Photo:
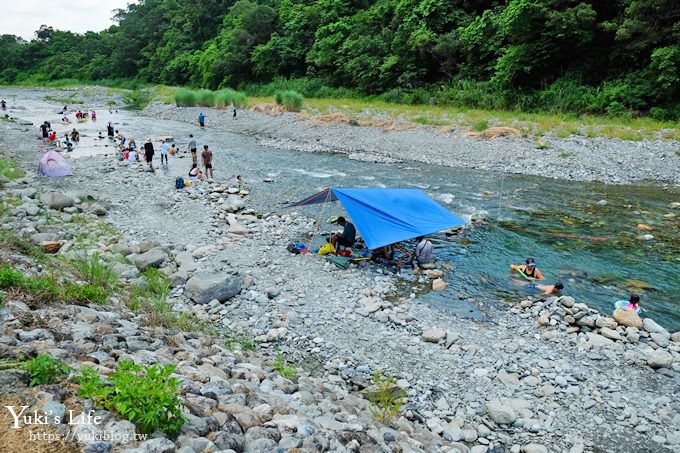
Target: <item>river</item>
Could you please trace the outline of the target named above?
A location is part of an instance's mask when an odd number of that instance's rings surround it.
[[[477,314],[471,301],[501,300],[518,301],[524,289],[513,284],[508,268],[511,263],[522,263],[526,257],[534,257],[550,283],[559,280],[566,286],[565,293],[606,313],[611,313],[613,301],[626,298],[628,289],[638,292],[646,314],[673,331],[680,330],[680,211],[670,205],[680,201],[680,189],[649,186],[609,186],[598,183],[584,183],[445,167],[418,163],[381,164],[353,161],[343,155],[310,153],[262,147],[253,137],[199,128],[192,124],[151,118],[122,110],[109,114],[106,107],[97,107],[98,121],[64,125],[59,122],[61,105],[42,100],[43,93],[12,90],[2,95],[26,94],[18,103],[26,109],[11,110],[10,114],[35,123],[35,128],[44,119],[48,119],[61,135],[75,126],[84,136],[72,154],[73,158],[113,152],[108,140],[96,139],[98,131],[106,135],[106,123],[111,119],[128,138],[134,137],[139,147],[146,138],[152,138],[157,149],[159,136],[173,136],[182,150],[186,149],[189,132],[196,136],[199,145],[208,144],[215,154],[215,173],[218,179],[241,174],[252,188],[253,207],[262,212],[281,211],[287,202],[295,201],[326,187],[395,187],[420,188],[454,213],[467,219],[476,214],[486,214],[489,224],[468,230],[461,238],[433,237],[439,258],[456,266],[444,276],[450,286],[442,293],[428,292],[417,297],[424,303],[432,303],[467,316]],[[166,173],[170,186],[177,175],[184,175],[190,168],[189,159],[172,159]],[[341,212],[338,206],[325,209],[324,216]],[[314,217],[318,216],[318,207],[308,207],[305,212]],[[644,234],[654,235],[652,240],[641,239]]]

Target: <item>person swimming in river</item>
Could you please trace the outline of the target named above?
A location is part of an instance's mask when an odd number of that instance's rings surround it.
[[[4,99],[0,101],[0,105],[2,109],[2,110],[6,110],[6,102]]]
[[[74,128],[73,129],[71,133],[71,140],[76,143],[78,143],[80,139],[80,135],[78,131]]]
[[[520,286],[525,290],[527,290],[527,292],[534,293],[542,292],[544,296],[557,296],[561,295],[561,292],[564,288],[564,284],[557,280],[554,284],[550,285],[531,282],[522,281],[515,279],[511,282],[515,285]]]
[[[633,310],[638,314],[642,311],[647,311],[639,305],[640,300],[640,296],[634,293],[631,293],[628,301],[622,300],[615,302],[615,308],[626,310]]]
[[[521,273],[526,279],[531,280],[545,280],[545,278],[540,270],[536,266],[534,258],[527,258],[524,265],[511,265],[511,270]]]

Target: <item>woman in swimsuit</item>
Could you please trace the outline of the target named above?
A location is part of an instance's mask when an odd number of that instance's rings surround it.
[[[518,271],[522,272],[527,279],[532,280],[544,280],[545,278],[540,270],[536,266],[534,258],[527,258],[524,265],[511,265],[511,271]]]

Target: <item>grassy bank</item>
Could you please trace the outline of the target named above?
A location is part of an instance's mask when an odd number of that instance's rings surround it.
[[[506,126],[516,128],[523,134],[539,138],[547,134],[561,138],[576,135],[592,138],[598,137],[636,141],[647,139],[680,140],[680,126],[677,122],[657,120],[650,117],[633,118],[628,115],[614,116],[583,115],[547,112],[528,112],[497,109],[493,110],[463,107],[452,105],[431,105],[388,102],[382,96],[362,97],[350,90],[336,89],[328,92],[316,90],[321,97],[305,97],[302,106],[296,108],[304,114],[314,116],[341,113],[354,120],[391,119],[400,122],[446,128],[460,128],[480,132],[492,126]],[[249,108],[260,103],[276,103],[275,86],[270,89],[246,87],[243,92],[227,89],[212,91],[160,85],[143,85],[127,81],[115,87],[115,80],[105,84],[110,95],[118,94],[138,108],[143,108],[149,100],[184,106],[201,106],[223,108],[233,104],[240,108]],[[55,81],[40,87],[66,88],[94,86],[70,79]],[[294,85],[277,87],[291,91],[298,87]],[[27,83],[19,86],[29,88],[38,86]]]
[[[539,138],[549,133],[562,139],[573,134],[593,138],[597,137],[637,141],[647,139],[680,140],[680,128],[677,123],[646,118],[624,118],[584,115],[572,115],[548,113],[532,113],[497,110],[469,109],[450,106],[431,106],[395,104],[373,99],[337,98],[306,98],[302,111],[310,115],[326,115],[340,112],[357,121],[379,118],[388,118],[404,122],[445,128],[450,127],[462,128],[480,132],[492,126],[505,126],[517,128],[521,133]],[[249,105],[274,102],[273,97],[249,97]]]

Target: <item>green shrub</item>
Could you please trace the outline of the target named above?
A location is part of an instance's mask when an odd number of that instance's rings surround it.
[[[52,384],[61,376],[68,375],[70,368],[58,359],[57,359],[45,354],[41,354],[36,357],[22,364],[21,368],[29,373],[30,386]]]
[[[373,405],[372,411],[375,417],[383,423],[387,423],[395,417],[399,412],[403,404],[403,399],[406,395],[404,390],[396,386],[396,378],[385,376],[380,372],[373,373],[373,380],[375,387],[369,394],[369,400]]]
[[[5,288],[21,286],[24,281],[24,277],[22,272],[13,268],[11,265],[6,264],[0,267],[0,288]]]
[[[81,253],[71,260],[71,263],[79,277],[91,284],[102,289],[111,289],[116,287],[119,282],[118,276],[111,263],[104,260],[98,252],[89,256],[85,253]]]
[[[215,107],[225,108],[229,107],[233,105],[239,108],[244,107],[246,103],[246,95],[244,94],[228,88],[217,91],[215,94]]]
[[[205,89],[203,89],[198,91],[196,96],[198,105],[207,107],[211,107],[215,105],[215,92]]]
[[[68,282],[65,287],[63,292],[62,297],[66,302],[77,302],[97,304],[100,305],[106,303],[108,296],[108,291],[101,287],[89,283],[82,285]]]
[[[164,365],[140,366],[128,360],[121,360],[114,373],[110,375],[106,383],[93,368],[84,367],[77,379],[80,384],[80,395],[93,400],[96,405],[117,413],[121,417],[135,424],[140,433],[147,434],[159,430],[171,435],[179,433],[185,421],[179,398],[179,382],[170,376],[174,371],[174,365]]]
[[[197,95],[195,91],[187,89],[182,89],[177,91],[175,95],[175,101],[177,106],[184,107],[193,107],[197,105]]]
[[[151,94],[149,90],[137,90],[129,92],[125,95],[124,100],[127,109],[132,110],[141,110],[148,106],[152,99]]]
[[[480,120],[482,121],[478,121],[473,124],[473,129],[478,132],[482,132],[489,128],[489,124],[487,120]]]
[[[304,101],[304,97],[300,94],[294,91],[288,90],[290,91],[279,91],[275,93],[275,99],[276,103],[283,106],[288,111],[295,112],[300,111],[303,105]]]

